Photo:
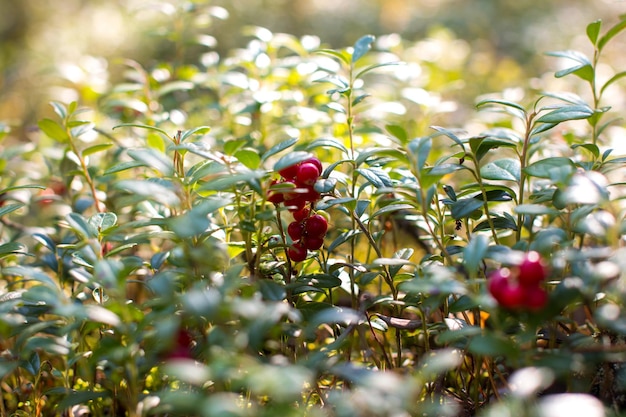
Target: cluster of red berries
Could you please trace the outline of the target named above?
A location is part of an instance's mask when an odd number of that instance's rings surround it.
[[[316,250],[322,247],[325,235],[328,229],[328,220],[320,214],[313,212],[313,205],[320,198],[320,194],[314,189],[314,185],[322,173],[322,165],[318,158],[310,158],[278,171],[282,178],[280,181],[273,181],[272,186],[278,184],[291,185],[283,188],[277,186],[269,193],[268,200],[277,205],[283,203],[292,214],[295,220],[288,225],[287,232],[293,243],[287,250],[289,258],[295,262],[300,262],[306,259],[308,250]]]
[[[548,296],[546,290],[540,285],[546,279],[546,269],[538,252],[531,251],[525,255],[523,260],[518,266],[510,268],[501,268],[495,271],[489,276],[488,283],[488,288],[491,295],[495,298],[499,305],[507,309],[514,310],[524,309],[534,311],[539,310],[545,306],[548,300]]]

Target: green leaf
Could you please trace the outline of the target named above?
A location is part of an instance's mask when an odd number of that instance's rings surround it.
[[[353,63],[357,62],[361,58],[370,50],[373,43],[375,39],[375,37],[371,35],[365,35],[356,41],[354,45],[353,50],[351,61]]]
[[[594,113],[593,109],[587,106],[563,106],[549,112],[540,117],[535,121],[542,123],[560,123],[566,121],[573,120],[586,119],[592,116]]]
[[[592,81],[594,77],[594,72],[592,63],[587,57],[587,56],[580,52],[572,50],[565,51],[548,52],[547,55],[569,59],[578,63],[579,64],[556,72],[555,77],[559,78],[572,73],[587,81]]]
[[[551,171],[556,170],[561,170],[566,167],[570,173],[575,171],[575,166],[569,158],[563,157],[552,157],[537,161],[531,164],[524,169],[525,173],[531,176],[541,178],[552,178]]]
[[[109,175],[120,172],[121,172],[129,169],[146,166],[143,162],[137,161],[126,161],[119,163],[111,167],[104,172],[103,175]]]
[[[65,120],[68,116],[67,108],[66,107],[63,103],[56,101],[51,101],[50,104],[57,115],[58,115],[61,120]]]
[[[398,286],[398,290],[416,294],[422,293],[436,296],[450,294],[463,294],[467,293],[467,289],[464,284],[458,281],[455,275],[452,271],[440,266],[432,266],[425,269],[425,276],[419,276],[409,280],[401,282]]]
[[[344,53],[330,49],[320,49],[315,51],[318,53],[329,55],[339,59],[339,60],[347,65],[350,65],[350,59]]]
[[[187,139],[187,138],[193,135],[203,135],[207,133],[211,130],[211,128],[207,126],[200,126],[183,132],[180,138],[181,143]]]
[[[523,114],[527,113],[526,112],[525,108],[519,104],[508,100],[490,98],[479,101],[476,105],[476,107],[481,107],[489,105],[498,105],[513,108],[519,111]]]
[[[601,51],[608,42],[619,33],[626,28],[626,19],[624,16],[620,16],[622,20],[608,30],[599,40],[597,44],[598,49]]]
[[[266,152],[261,156],[261,161],[265,161],[269,158],[287,149],[295,144],[299,140],[296,138],[289,138],[273,146]]]
[[[359,174],[365,178],[376,188],[390,187],[394,186],[388,174],[384,171],[380,169],[368,168],[360,168],[356,170]]]
[[[507,229],[517,231],[517,225],[514,220],[507,217],[496,217],[492,215],[491,221],[493,225],[496,230],[500,230]],[[480,231],[489,230],[491,229],[491,225],[486,219],[475,226],[472,230],[473,233]]]
[[[518,356],[518,348],[512,341],[503,337],[491,333],[487,333],[473,337],[468,346],[468,351],[474,354],[484,356],[502,356],[510,358],[514,358]]]
[[[390,213],[392,213],[404,210],[413,210],[416,208],[409,204],[400,203],[396,203],[398,204],[390,204],[381,208],[371,215],[371,218],[375,218],[383,214]]]
[[[456,201],[451,204],[450,208],[451,212],[451,216],[456,220],[458,220],[469,217],[476,211],[482,208],[484,204],[484,202],[478,199],[472,198],[464,198]]]
[[[195,86],[193,82],[178,80],[176,81],[169,82],[163,85],[155,91],[156,97],[162,97],[173,92],[180,91],[188,91],[194,89]]]
[[[113,213],[107,212],[105,213],[98,213],[94,215],[89,218],[88,223],[93,227],[100,232],[102,232],[110,228],[115,226],[117,223],[117,216]]]
[[[480,173],[482,178],[492,180],[503,180],[520,182],[521,168],[519,160],[509,158],[505,158],[490,162],[480,168]]]
[[[82,155],[84,156],[88,156],[108,149],[113,146],[111,143],[105,143],[101,144],[98,144],[87,148],[82,151]]]
[[[143,197],[148,200],[157,202],[167,206],[177,206],[180,204],[180,200],[176,193],[169,187],[155,181],[141,180],[122,180],[115,184],[116,188],[124,190],[135,195]]]
[[[52,139],[61,142],[66,142],[69,140],[69,136],[64,128],[56,122],[50,119],[43,119],[39,121],[38,125],[42,132]]]
[[[567,92],[560,92],[556,93],[552,92],[543,92],[543,96],[557,99],[574,105],[583,106],[587,106],[587,104],[584,99],[583,99],[578,95],[573,93]]]
[[[517,214],[536,216],[541,215],[558,215],[558,211],[546,206],[538,204],[520,204],[514,208],[514,212]]]
[[[385,128],[391,135],[398,139],[403,143],[407,142],[408,138],[408,135],[406,131],[402,126],[393,124],[386,124]]]
[[[581,147],[587,150],[596,158],[598,158],[600,154],[600,150],[598,146],[596,144],[590,143],[584,143],[582,144],[575,144],[571,146],[571,149],[576,149],[580,147]]]
[[[292,285],[292,286],[296,287],[304,285],[313,287],[317,288],[326,289],[335,288],[341,286],[342,282],[340,278],[330,274],[314,274],[312,275],[305,275],[298,278]]]
[[[448,129],[442,127],[436,126],[431,126],[432,129],[446,136],[451,139],[465,151],[465,146],[463,142],[461,140],[455,133]]]
[[[551,56],[569,59],[577,62],[582,65],[591,65],[591,62],[586,55],[578,51],[572,50],[565,50],[563,51],[559,51],[547,52],[546,55]]]
[[[489,240],[487,236],[480,234],[473,237],[465,247],[463,251],[463,263],[470,277],[475,277],[480,266],[487,252],[489,244]]]
[[[26,205],[23,203],[13,203],[15,204],[10,204],[0,207],[0,217],[2,217],[10,213],[19,209]]]
[[[334,148],[339,150],[346,155],[349,153],[348,149],[338,140],[334,138],[319,138],[310,143],[306,148],[307,151],[310,151],[316,148]]]
[[[626,77],[626,71],[622,71],[614,75],[601,87],[600,91],[600,95],[604,94],[605,89],[617,81],[625,77]]]
[[[359,230],[349,230],[339,235],[328,247],[328,252],[330,253],[331,252],[339,246],[353,239],[362,232]]]
[[[27,254],[27,247],[23,244],[19,242],[8,242],[0,245],[0,258],[2,258],[14,254]]]
[[[234,155],[243,165],[252,170],[259,168],[261,160],[258,151],[250,149],[241,149],[234,153]]]
[[[589,24],[586,28],[586,32],[588,37],[592,44],[596,45],[601,28],[602,22],[601,18]]]
[[[154,169],[165,176],[172,176],[174,172],[174,169],[172,160],[162,153],[153,148],[141,148],[139,149],[131,149],[127,151],[128,155],[137,161],[143,163],[143,165]]]
[[[222,191],[230,189],[242,183],[246,183],[255,189],[259,179],[263,177],[263,173],[259,171],[247,171],[242,173],[222,175],[214,179],[205,182],[200,188],[201,191]]]
[[[210,224],[209,214],[214,212],[214,211],[231,203],[230,199],[214,197],[203,201],[188,211],[179,216],[168,219],[167,223],[172,230],[181,238],[186,238],[198,235],[206,231]]]
[[[303,161],[315,157],[311,153],[303,151],[295,151],[281,157],[275,164],[273,169],[277,172],[283,169],[297,164]]]
[[[148,130],[160,133],[161,134],[166,138],[173,142],[173,140],[171,136],[164,130],[160,128],[153,126],[135,123],[125,123],[113,127],[113,130],[123,127],[134,127]]]
[[[555,75],[556,78],[560,78],[570,74],[574,74],[584,80],[588,81],[592,81],[594,77],[594,72],[592,66],[588,64],[582,65],[583,64],[571,67],[556,72]]]
[[[82,239],[98,238],[98,232],[96,228],[91,224],[86,221],[84,217],[77,213],[69,213],[65,218],[68,223],[70,228]]]
[[[420,137],[422,138],[415,139],[410,142],[408,148],[409,152],[412,154],[416,161],[416,169],[421,172],[424,167],[431,150],[432,144],[432,139],[429,137]]]
[[[359,79],[360,78],[367,73],[379,68],[389,66],[399,65],[403,63],[397,62],[384,62],[386,63],[381,63],[372,65],[365,68],[358,73],[355,77],[355,79]]]

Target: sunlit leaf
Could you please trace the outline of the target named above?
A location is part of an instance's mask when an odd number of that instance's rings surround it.
[[[68,134],[64,128],[56,122],[50,119],[43,119],[38,122],[38,125],[42,132],[52,139],[53,139],[59,142],[65,142],[69,140]]]
[[[599,19],[587,25],[586,30],[587,35],[592,44],[596,45],[602,24],[602,20]]]
[[[353,63],[357,62],[361,58],[370,50],[373,43],[375,39],[375,37],[371,35],[365,35],[356,41],[354,45],[353,50],[351,61]]]
[[[503,158],[488,163],[481,167],[480,171],[481,175],[484,179],[497,180],[520,181],[521,169],[519,159]]]
[[[598,49],[602,50],[607,43],[614,37],[626,28],[626,19],[622,16],[620,21],[612,27],[601,37],[597,43]]]

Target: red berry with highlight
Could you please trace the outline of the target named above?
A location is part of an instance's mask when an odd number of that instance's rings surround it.
[[[311,158],[302,162],[303,164],[306,163],[310,163],[314,165],[318,168],[318,177],[323,171],[323,167],[321,162],[318,158],[314,157],[312,158]]]
[[[305,232],[307,236],[314,237],[323,237],[326,233],[328,229],[328,224],[326,218],[318,214],[314,214],[307,219],[305,223]]]
[[[301,262],[305,260],[307,256],[307,250],[301,242],[297,242],[288,248],[287,252],[290,259],[295,262]]]
[[[288,225],[287,232],[289,236],[293,241],[297,241],[300,240],[303,235],[304,231],[304,225],[303,223],[294,221]]]
[[[315,183],[319,177],[320,171],[317,166],[312,163],[306,162],[308,163],[303,163],[299,166],[297,171],[296,180],[302,184],[311,185]]]
[[[546,278],[546,270],[539,253],[532,251],[527,253],[523,261],[519,267],[519,273],[518,280],[520,285],[529,287],[536,286]]]

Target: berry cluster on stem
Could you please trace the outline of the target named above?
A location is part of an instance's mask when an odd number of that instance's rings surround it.
[[[295,262],[305,261],[309,250],[317,250],[323,246],[324,238],[328,229],[328,220],[321,214],[315,212],[314,207],[316,201],[320,199],[320,194],[315,190],[314,185],[322,173],[322,165],[318,158],[311,158],[287,167],[278,172],[282,177],[280,181],[273,181],[272,186],[279,184],[292,185],[282,189],[275,187],[268,196],[268,200],[276,205],[284,204],[288,211],[292,213],[294,220],[287,226],[287,233],[293,242],[287,249],[287,253],[290,259]]]
[[[488,279],[488,289],[490,293],[496,300],[501,307],[511,310],[522,310],[537,311],[543,308],[546,304],[548,300],[548,295],[545,289],[541,285],[546,277],[546,269],[540,255],[536,252],[532,251],[525,255],[524,259],[518,266],[510,268],[503,267],[493,272]]]

